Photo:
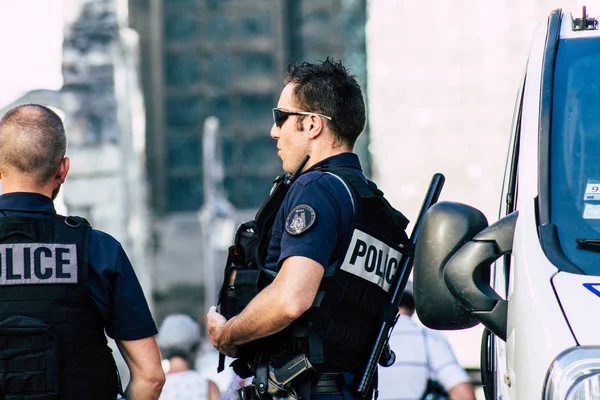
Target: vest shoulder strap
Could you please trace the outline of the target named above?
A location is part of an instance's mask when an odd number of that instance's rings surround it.
[[[343,184],[347,191],[351,200],[354,214],[356,214],[356,204],[352,191],[344,179],[337,175],[329,171],[325,172],[333,176],[337,179]]]
[[[84,281],[87,281],[89,257],[89,243],[90,241],[92,228],[90,224],[85,218],[76,216],[68,216],[66,217],[57,215],[55,219],[55,237],[57,240],[66,242],[79,243],[80,248],[77,255],[78,263],[85,267],[80,269]]]
[[[378,194],[383,195],[383,193],[374,192],[372,188],[375,184],[373,182],[363,179],[360,175],[348,168],[340,167],[323,167],[318,169],[323,172],[327,172],[342,178],[352,186],[357,194],[362,198],[371,198]]]
[[[362,177],[358,174],[349,168],[339,167],[323,167],[318,169],[340,177],[350,184],[354,191],[360,198],[358,202],[359,206],[364,202],[375,202],[378,210],[396,226],[404,230],[407,228],[409,221],[401,212],[397,210],[385,199],[384,194],[377,186],[374,182]]]

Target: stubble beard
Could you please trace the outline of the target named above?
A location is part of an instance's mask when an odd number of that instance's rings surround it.
[[[287,153],[289,154],[284,158],[282,155],[282,167],[285,173],[290,173],[290,174],[296,171],[297,167],[299,166],[300,160],[296,158],[296,153],[294,152],[291,154]]]

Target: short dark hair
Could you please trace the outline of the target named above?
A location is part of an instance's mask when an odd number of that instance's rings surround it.
[[[67,139],[63,123],[59,116],[48,107],[38,104],[24,104],[15,107],[6,112],[0,119],[0,169],[14,169],[19,172],[32,175],[38,184],[46,184],[57,171],[61,161],[65,156],[67,145]]]
[[[312,63],[304,62],[300,64],[289,64],[284,81],[285,84],[294,84],[293,94],[295,101],[300,108],[305,111],[322,113],[332,118],[328,123],[337,140],[353,147],[356,141],[365,128],[366,120],[366,110],[360,86],[357,81],[355,76],[350,74],[340,61],[335,61],[328,57],[323,61]]]

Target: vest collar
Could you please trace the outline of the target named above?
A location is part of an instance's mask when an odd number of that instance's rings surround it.
[[[361,165],[357,154],[350,152],[345,152],[327,158],[318,162],[305,171],[305,173],[307,172],[326,167],[332,168],[339,167],[347,167],[354,168],[358,169],[362,171]]]
[[[56,212],[53,201],[47,196],[38,193],[20,192],[14,192],[0,195],[0,210],[5,211],[13,211],[48,214],[54,215]]]

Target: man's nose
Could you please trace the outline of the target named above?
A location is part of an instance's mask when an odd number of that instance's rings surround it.
[[[279,137],[279,129],[277,128],[275,124],[273,124],[270,132],[270,136],[274,139],[278,139]]]

